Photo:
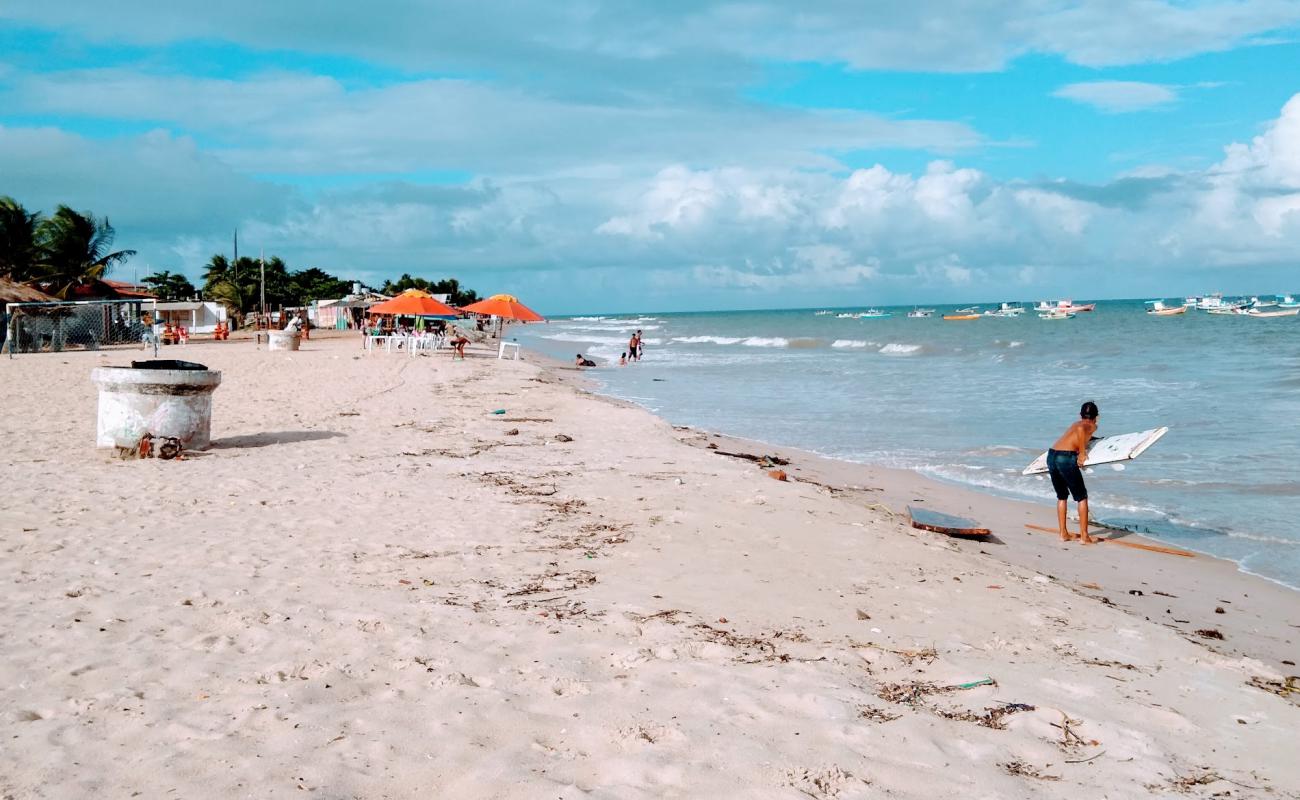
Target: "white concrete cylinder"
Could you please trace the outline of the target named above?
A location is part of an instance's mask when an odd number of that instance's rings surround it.
[[[212,394],[221,381],[221,372],[204,369],[144,369],[113,367],[93,369],[91,379],[99,388],[98,420],[96,446],[101,448],[134,447],[146,432],[156,437],[177,437],[188,450],[204,450],[210,446],[211,403]]]
[[[275,351],[282,350],[291,351],[296,351],[300,349],[301,337],[301,333],[288,330],[268,331],[268,351]]]

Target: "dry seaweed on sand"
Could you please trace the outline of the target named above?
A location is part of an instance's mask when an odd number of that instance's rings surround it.
[[[936,710],[936,714],[946,719],[971,722],[995,730],[1006,730],[1003,720],[1007,717],[1025,711],[1032,711],[1036,707],[1026,704],[1012,703],[994,707],[986,707],[982,713],[967,711]]]
[[[1010,775],[1019,776],[1048,781],[1059,781],[1062,777],[1055,775],[1044,774],[1033,767],[1020,760],[1007,761],[997,765]]]
[[[1285,698],[1291,695],[1300,695],[1300,676],[1288,676],[1284,681],[1272,680],[1256,676],[1249,679],[1248,684],[1254,687],[1277,695]]]
[[[859,717],[875,722],[882,723],[893,721],[901,718],[901,715],[892,713],[869,706],[864,706],[859,709]]]

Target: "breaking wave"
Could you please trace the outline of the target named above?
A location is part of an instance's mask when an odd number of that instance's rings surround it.
[[[914,344],[891,343],[882,346],[878,352],[885,355],[904,356],[910,356],[920,352],[923,348],[922,345]]]

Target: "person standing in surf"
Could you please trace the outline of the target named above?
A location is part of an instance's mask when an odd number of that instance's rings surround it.
[[[1084,544],[1091,544],[1097,541],[1089,536],[1089,519],[1088,496],[1082,473],[1086,461],[1088,444],[1097,430],[1098,407],[1093,401],[1083,402],[1080,411],[1080,419],[1072,424],[1048,451],[1047,464],[1049,473],[1057,498],[1057,513],[1059,533],[1063,541],[1069,541],[1074,538],[1067,531],[1067,499],[1072,496],[1078,506],[1080,521],[1080,541]]]
[[[641,332],[638,329],[630,338],[629,342],[628,359],[631,363],[639,360],[639,353]]]

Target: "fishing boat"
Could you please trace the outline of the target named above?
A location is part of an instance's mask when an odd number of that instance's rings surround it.
[[[1297,301],[1293,295],[1289,294],[1277,295],[1278,304],[1279,308],[1289,309],[1290,308],[1300,308],[1300,301]]]
[[[998,309],[983,312],[983,316],[1005,318],[1019,316],[1025,312],[1024,306],[1017,304],[1003,302]]]
[[[1195,296],[1190,296],[1184,299],[1183,306],[1190,308],[1196,308],[1202,298]]]
[[[858,318],[858,315],[853,313],[838,313],[835,318],[844,319],[854,319]]]
[[[814,312],[814,316],[825,316],[834,314],[835,312],[828,310],[820,310]]]
[[[1036,312],[1047,312],[1052,310],[1056,307],[1053,303],[1043,300],[1045,301],[1040,301],[1034,306],[1033,310]]]
[[[1221,297],[1212,299],[1219,301],[1204,309],[1208,314],[1225,316],[1234,315],[1239,315],[1245,312],[1247,303],[1244,301],[1225,301]]]
[[[1185,314],[1189,308],[1184,305],[1166,306],[1162,300],[1145,301],[1145,303],[1148,307],[1145,312],[1149,315],[1158,316],[1169,316]]]
[[[1255,309],[1261,309],[1277,307],[1278,305],[1278,300],[1274,299],[1263,299],[1257,296],[1252,296],[1246,308]]]
[[[947,314],[943,315],[943,319],[947,321],[966,321],[977,320],[981,318],[981,315],[977,313],[958,313],[954,314]]]
[[[1072,312],[1063,310],[1059,307],[1037,315],[1040,319],[1051,320],[1063,320],[1075,318],[1076,314]]]
[[[980,311],[979,307],[972,306],[970,307],[960,308],[955,312],[958,314],[978,314]]]
[[[1054,310],[1061,311],[1072,314],[1084,312],[1091,312],[1095,310],[1096,303],[1076,305],[1070,299],[1059,300]]]
[[[856,316],[860,319],[869,319],[886,318],[892,316],[892,312],[883,311],[878,309],[868,309],[867,311],[861,312]]]
[[[917,308],[907,313],[907,318],[925,318],[930,317],[935,313],[935,309],[925,309]]]
[[[1216,294],[1208,295],[1200,298],[1196,305],[1197,310],[1213,312],[1232,307],[1232,303],[1225,303],[1221,292]]]
[[[1241,313],[1247,316],[1263,318],[1290,317],[1300,315],[1300,306],[1288,308],[1267,308],[1263,309],[1255,308],[1242,309]]]

